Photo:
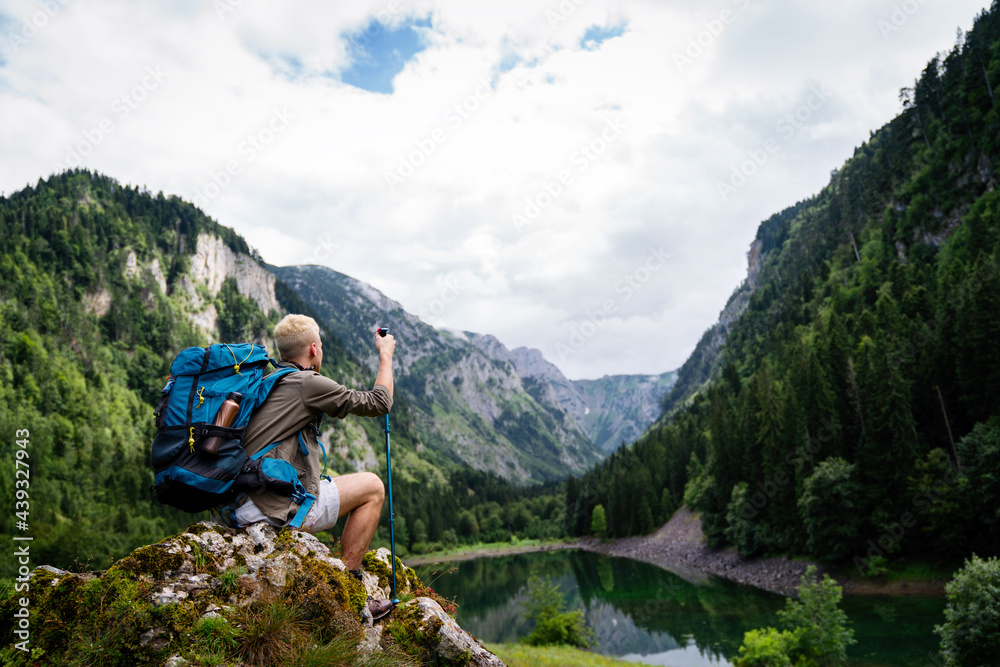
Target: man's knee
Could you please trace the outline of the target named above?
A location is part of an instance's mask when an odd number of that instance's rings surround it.
[[[385,487],[380,477],[374,473],[368,472],[360,473],[365,476],[365,485],[372,500],[376,501],[380,504],[384,501],[385,495]]]

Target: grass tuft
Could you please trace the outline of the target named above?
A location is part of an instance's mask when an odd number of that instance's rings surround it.
[[[340,665],[358,667],[416,667],[416,663],[411,661],[399,651],[392,648],[375,651],[366,657],[358,653],[356,641],[348,636],[342,635],[325,644],[319,645],[302,645],[297,651],[292,662],[297,667],[328,667],[332,665]]]
[[[224,656],[238,647],[238,630],[220,616],[204,618],[198,621],[191,631],[194,636],[198,654],[210,654]]]
[[[239,657],[250,665],[264,665],[287,664],[297,646],[308,633],[307,624],[300,619],[299,610],[281,601],[270,598],[263,598],[240,610],[238,623],[242,628],[239,639],[240,645],[236,652]]]

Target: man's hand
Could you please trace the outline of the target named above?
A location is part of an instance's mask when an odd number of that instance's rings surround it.
[[[392,358],[395,347],[395,340],[393,336],[387,333],[385,336],[380,336],[376,327],[375,336],[375,345],[379,353],[379,367],[375,382],[376,385],[380,384],[384,386],[388,389],[390,396],[393,394],[394,387],[392,369]]]
[[[378,328],[376,328],[375,345],[381,357],[386,355],[391,359],[394,352],[395,344],[395,340],[393,336],[387,333],[383,336],[378,334]]]

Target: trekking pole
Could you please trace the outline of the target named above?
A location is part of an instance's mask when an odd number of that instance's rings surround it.
[[[394,605],[400,603],[396,593],[396,562],[394,547],[394,520],[392,488],[391,460],[390,447],[390,432],[389,417],[387,413],[385,416],[385,432],[387,467],[389,507],[389,520],[391,551],[392,571],[392,601]]]
[[[389,519],[391,554],[392,576],[392,602],[394,605],[400,603],[397,596],[396,577],[396,562],[394,546],[394,520],[392,486],[390,441],[390,429],[389,416],[387,412],[385,416],[385,435],[388,485],[389,509]],[[378,334],[383,337],[388,333],[388,328],[378,328]]]

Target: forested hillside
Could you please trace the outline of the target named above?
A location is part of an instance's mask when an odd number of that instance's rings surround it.
[[[187,523],[191,517],[157,504],[148,490],[152,478],[147,458],[153,433],[151,406],[169,372],[170,352],[204,342],[204,336],[188,318],[179,286],[188,270],[198,235],[209,234],[223,240],[231,252],[248,253],[245,243],[229,230],[216,224],[190,204],[121,185],[109,178],[83,172],[58,176],[0,200],[0,235],[4,240],[0,255],[0,429],[5,443],[0,458],[7,470],[14,470],[14,433],[26,429],[30,480],[24,528],[15,531],[15,516],[7,511],[1,523],[3,534],[31,534],[34,562],[69,565],[78,558],[97,568],[136,545],[158,540]],[[211,300],[217,305],[218,323],[227,333],[259,338],[267,317],[229,281]],[[0,475],[0,496],[15,498],[14,474]],[[177,285],[179,293],[171,298],[158,284]],[[14,564],[5,558],[3,575],[9,575]]]
[[[567,490],[568,524],[572,534],[589,534],[595,507],[601,505],[611,535],[642,534],[661,524],[683,502],[701,512],[705,533],[713,545],[733,544],[744,554],[791,552],[855,564],[861,572],[878,571],[900,555],[947,559],[1000,553],[1000,376],[1000,131],[995,86],[1000,84],[1000,9],[996,2],[950,52],[931,59],[913,86],[901,92],[902,112],[857,149],[819,194],[761,223],[756,239],[761,265],[743,313],[732,324],[714,372],[692,366],[681,369],[676,391],[665,403],[673,413],[630,448],[622,448],[584,477],[570,480]]]

